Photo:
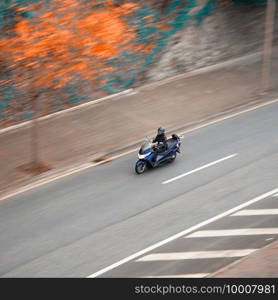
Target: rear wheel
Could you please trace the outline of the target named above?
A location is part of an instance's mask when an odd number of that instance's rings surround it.
[[[144,161],[140,161],[140,162],[136,164],[135,169],[135,170],[137,174],[141,174],[145,171],[146,167],[146,162]]]

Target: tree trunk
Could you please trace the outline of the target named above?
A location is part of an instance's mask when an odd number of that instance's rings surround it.
[[[37,112],[38,103],[37,105],[38,95],[35,95],[33,99],[32,108],[32,113],[33,113],[31,125],[31,164],[32,168],[36,168],[39,164],[39,152],[38,133],[38,110]]]
[[[271,63],[272,49],[273,29],[274,25],[275,7],[275,0],[268,0],[266,9],[265,26],[264,42],[262,63],[261,89],[261,94],[266,94],[270,86],[271,70]]]

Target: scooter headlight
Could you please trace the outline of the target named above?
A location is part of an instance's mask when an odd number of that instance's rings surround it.
[[[138,158],[141,159],[143,159],[147,157],[150,153],[145,153],[147,154],[138,154]]]

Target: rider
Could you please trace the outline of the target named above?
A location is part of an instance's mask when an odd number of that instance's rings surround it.
[[[167,144],[167,139],[165,133],[165,129],[164,129],[161,127],[159,127],[157,132],[157,136],[153,139],[153,143],[157,143],[156,152],[159,153],[166,151],[168,147]]]

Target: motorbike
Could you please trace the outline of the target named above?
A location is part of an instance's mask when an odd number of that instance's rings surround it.
[[[167,139],[166,144],[167,142],[167,150],[161,152],[155,143],[151,142],[153,141],[147,137],[145,141],[142,145],[139,151],[138,156],[139,160],[135,163],[135,170],[137,174],[141,174],[148,168],[155,168],[165,164],[166,163],[172,162],[176,159],[177,153],[180,153],[181,140],[184,136],[179,136],[176,134],[172,134],[171,138]]]

